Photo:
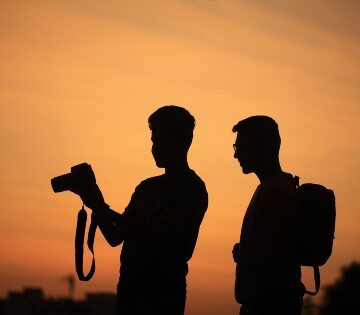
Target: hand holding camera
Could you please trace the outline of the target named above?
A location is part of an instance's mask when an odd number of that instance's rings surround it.
[[[105,202],[101,191],[98,186],[99,185],[95,185],[91,190],[82,191],[81,193],[73,192],[79,195],[83,202],[85,206],[93,210],[99,210],[103,208],[105,204]]]
[[[93,210],[100,210],[105,206],[104,199],[96,181],[95,175],[90,165],[86,163],[82,163],[71,168],[71,172],[66,174],[55,177],[50,181],[54,192],[70,191],[80,196],[84,204],[89,208]],[[97,224],[96,220],[92,216],[89,228],[87,244],[89,249],[93,255],[92,263],[89,272],[86,276],[83,271],[83,253],[85,230],[86,228],[87,214],[83,206],[82,208],[78,213],[75,241],[75,261],[76,271],[80,280],[85,281],[89,281],[95,273],[95,262],[93,246]]]
[[[54,178],[50,181],[54,192],[70,191],[80,196],[80,197],[85,205],[92,210],[101,208],[104,204],[104,199],[100,189],[96,183],[95,175],[90,165],[86,163],[82,163],[72,167],[71,172]]]

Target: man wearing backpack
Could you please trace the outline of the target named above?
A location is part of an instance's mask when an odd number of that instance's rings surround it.
[[[240,242],[235,244],[233,250],[233,257],[236,264],[235,297],[238,303],[242,304],[240,314],[257,315],[271,314],[282,315],[301,315],[302,299],[304,288],[301,282],[301,268],[297,258],[300,217],[300,209],[295,186],[291,174],[283,172],[279,161],[280,137],[277,124],[272,118],[265,116],[251,116],[237,123],[232,130],[238,134],[234,146],[234,157],[238,160],[244,174],[255,173],[260,182],[252,198],[244,216],[240,239]]]

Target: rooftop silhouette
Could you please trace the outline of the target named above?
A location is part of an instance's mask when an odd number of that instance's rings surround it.
[[[87,293],[84,300],[75,300],[68,298],[59,298],[57,299],[45,297],[44,293],[42,288],[34,287],[24,287],[22,291],[9,291],[6,299],[0,300],[0,314],[7,315],[76,315],[108,315],[113,314],[115,305],[115,293],[105,292],[97,292]]]

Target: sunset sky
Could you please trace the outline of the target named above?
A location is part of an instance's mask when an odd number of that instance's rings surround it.
[[[8,290],[20,290],[24,286],[42,286],[47,296],[59,297],[67,295],[67,286],[61,277],[74,272],[73,249],[76,214],[81,205],[80,199],[71,193],[53,194],[50,185],[51,178],[69,171],[71,166],[86,161],[92,165],[107,202],[114,209],[122,213],[136,185],[143,179],[162,173],[155,165],[150,152],[151,144],[147,117],[160,106],[174,104],[186,107],[196,118],[195,138],[189,156],[190,165],[205,181],[209,194],[209,207],[202,226],[188,277],[187,314],[236,314],[238,307],[233,298],[234,265],[231,255],[232,245],[238,241],[244,212],[257,183],[255,175],[244,176],[233,156],[234,134],[230,131],[236,122],[250,115],[263,114],[271,116],[278,122],[282,139],[281,157],[283,169],[299,176],[303,182],[321,183],[334,190],[337,198],[337,222],[333,256],[321,270],[323,285],[332,282],[339,274],[340,267],[360,258],[360,195],[359,191],[360,161],[360,61],[360,2],[355,0],[304,0],[298,1],[276,0],[143,0],[30,0],[26,1],[0,0],[0,132],[1,143],[0,166],[0,297],[6,296]],[[90,283],[77,283],[76,298],[82,298],[87,291],[115,291],[118,278],[120,248],[109,248],[99,232],[95,244],[97,271]],[[312,285],[311,271],[304,268],[304,280],[308,287]]]

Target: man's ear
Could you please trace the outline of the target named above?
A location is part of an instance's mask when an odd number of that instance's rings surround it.
[[[258,145],[257,146],[257,150],[258,154],[261,158],[265,157],[265,158],[272,154],[271,150],[271,146],[268,141],[265,141]]]
[[[175,149],[173,150],[180,151],[186,151],[185,149],[185,145],[184,141],[181,140],[177,140],[175,141],[170,145]]]
[[[273,142],[269,140],[267,141],[265,141],[261,147],[262,152],[261,155],[265,157],[273,157],[278,156],[278,151],[275,147]]]

